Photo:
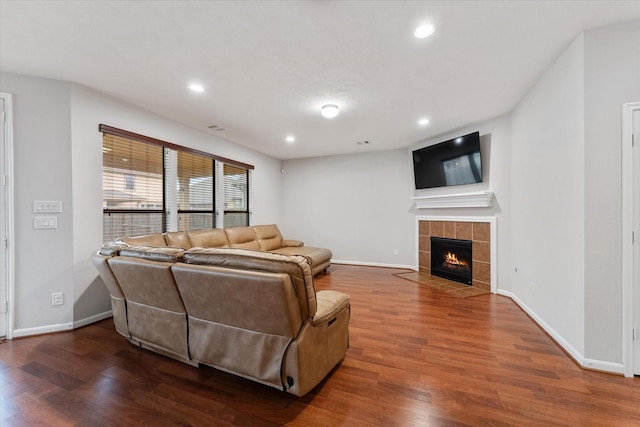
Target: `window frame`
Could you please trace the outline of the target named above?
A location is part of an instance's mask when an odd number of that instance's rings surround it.
[[[124,138],[134,141],[153,145],[178,152],[184,152],[212,159],[212,176],[214,188],[212,225],[217,228],[224,228],[226,210],[222,206],[222,221],[218,221],[219,214],[217,201],[219,200],[216,191],[220,190],[224,192],[224,181],[219,183],[220,177],[216,172],[217,168],[224,169],[224,163],[244,169],[246,173],[246,191],[247,203],[246,210],[241,211],[233,210],[229,212],[246,214],[246,225],[250,225],[250,183],[251,171],[255,169],[253,165],[241,162],[191,148],[117,128],[100,123],[99,130],[103,135],[103,141],[106,134]],[[162,232],[175,231],[168,220],[169,214],[192,213],[202,213],[197,211],[181,210],[176,200],[175,212],[169,210],[168,202],[171,199],[167,193],[168,184],[167,160],[163,154],[162,178],[163,182],[162,209],[111,209],[107,207],[103,207],[103,219],[105,214],[117,214],[121,213],[136,214],[162,213]],[[177,182],[173,181],[170,185],[176,186]]]

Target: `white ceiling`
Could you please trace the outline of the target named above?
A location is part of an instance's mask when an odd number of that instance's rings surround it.
[[[148,1],[0,1],[0,70],[75,82],[275,157],[285,159],[407,147],[421,140],[510,112],[542,74],[581,31],[606,24],[640,18],[640,1]],[[436,34],[420,41],[412,35],[417,25],[427,22],[435,24]],[[332,120],[320,116],[321,104],[338,103],[342,113]],[[197,80],[207,88],[203,94],[190,93],[186,85]],[[431,124],[419,127],[417,120],[428,116]],[[225,132],[208,130],[209,125],[222,126]],[[285,142],[286,135],[295,135],[295,144]],[[368,146],[356,142],[370,140]]]

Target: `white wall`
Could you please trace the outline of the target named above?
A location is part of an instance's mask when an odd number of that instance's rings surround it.
[[[53,325],[57,328],[70,328],[73,317],[73,270],[72,249],[73,208],[71,186],[71,133],[69,84],[63,82],[26,77],[3,73],[0,77],[0,91],[14,94],[13,102],[14,134],[14,234],[15,265],[14,324],[15,336],[19,336],[21,331]],[[33,230],[33,200],[49,200],[62,201],[63,213],[48,216],[57,216],[58,229],[53,230]],[[64,292],[65,305],[51,307],[51,296],[52,292]],[[36,332],[47,332],[43,329]]]
[[[510,291],[510,238],[511,216],[510,207],[511,203],[510,152],[510,116],[504,116],[487,122],[468,126],[421,142],[410,148],[407,153],[407,162],[412,163],[411,152],[416,149],[431,145],[479,130],[483,168],[483,182],[477,184],[419,190],[413,192],[412,196],[426,196],[484,191],[490,191],[494,193],[494,203],[490,208],[438,209],[424,209],[414,210],[414,214],[435,217],[496,217],[497,231],[497,286],[499,290]],[[410,185],[414,188],[413,180]]]
[[[640,21],[636,21],[599,28],[585,32],[585,111],[585,335],[585,356],[592,359],[614,362],[622,362],[622,345],[621,340],[622,322],[621,231],[621,107],[623,103],[640,101]]]
[[[415,266],[414,242],[414,219],[411,211],[412,181],[411,168],[406,149],[283,161],[283,191],[282,232],[285,237],[303,240],[305,244],[331,248],[334,260],[368,264],[403,266]],[[393,255],[394,249],[398,249],[398,255]]]
[[[570,346],[572,354],[584,354],[584,290],[585,266],[584,253],[585,203],[584,144],[584,111],[583,38],[581,34],[567,49],[523,99],[512,114],[512,139],[511,154],[512,206],[511,251],[513,269],[511,275],[512,292]]]
[[[75,84],[6,73],[0,75],[0,91],[14,94],[15,236],[16,244],[15,295],[14,336],[72,327],[70,323],[81,324],[104,315],[110,308],[108,295],[89,257],[102,245],[102,134],[97,130],[100,123],[120,128],[254,165],[253,183],[252,223],[278,223],[280,219],[281,161],[138,108]],[[32,200],[62,200],[64,213],[58,215],[58,230],[33,230]],[[65,292],[64,306],[51,307],[51,292]]]

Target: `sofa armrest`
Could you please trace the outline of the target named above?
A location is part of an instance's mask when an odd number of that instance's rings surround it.
[[[350,299],[349,295],[337,291],[327,290],[317,291],[316,296],[317,308],[316,313],[311,321],[312,325],[316,326],[330,322],[342,311],[349,308],[350,304]]]
[[[289,239],[283,239],[282,242],[282,247],[299,247],[304,246],[304,243],[302,241]]]

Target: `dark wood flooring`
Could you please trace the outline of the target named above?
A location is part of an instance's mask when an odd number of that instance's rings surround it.
[[[640,380],[580,369],[556,344],[508,298],[489,294],[459,299],[399,277],[397,269],[333,265],[328,273],[317,278],[316,289],[335,289],[351,294],[350,348],[342,364],[320,385],[302,399],[208,367],[195,368],[135,347],[114,331],[111,318],[70,332],[18,339],[0,344],[0,426],[276,426],[555,426],[640,426]]]

